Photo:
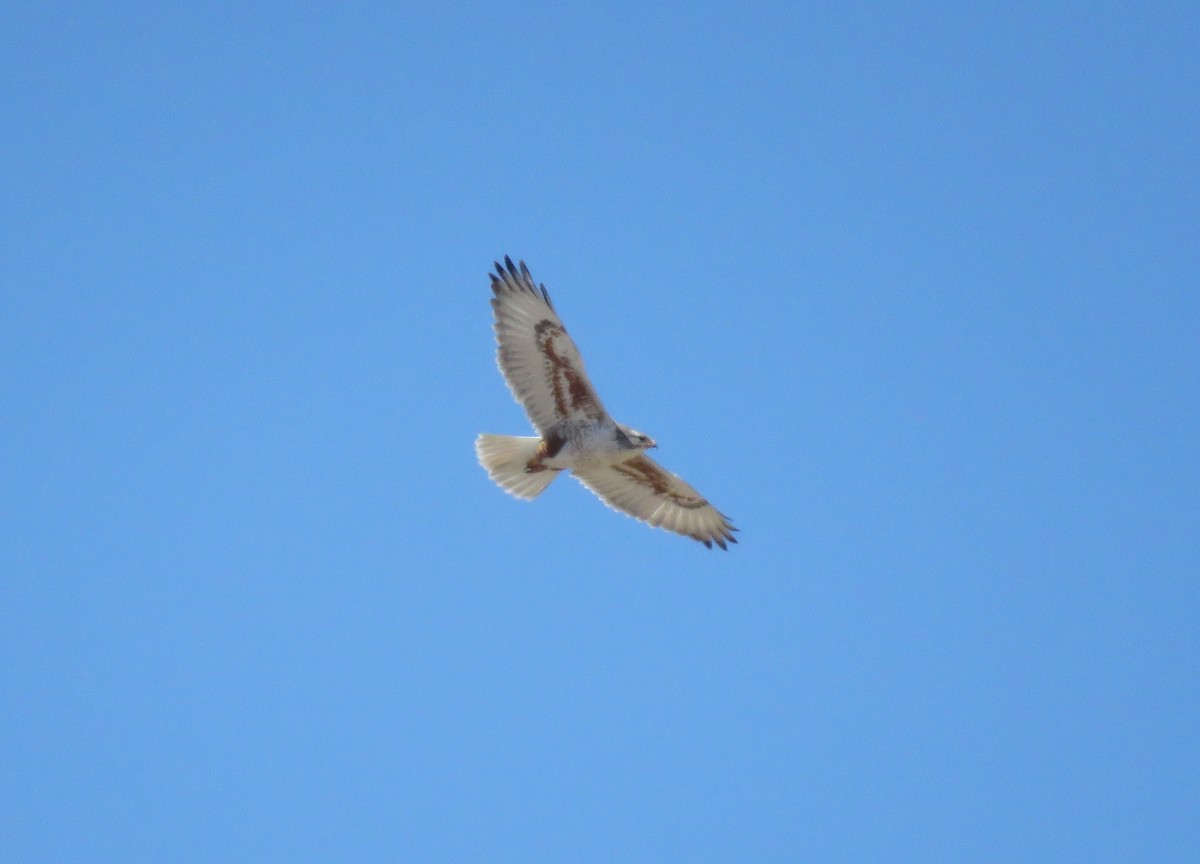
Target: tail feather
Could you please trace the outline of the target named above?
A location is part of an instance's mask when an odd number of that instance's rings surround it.
[[[541,438],[482,434],[476,439],[476,451],[480,463],[487,471],[491,479],[512,495],[527,500],[537,497],[553,480],[559,472],[554,469],[528,473],[525,468],[536,455]]]

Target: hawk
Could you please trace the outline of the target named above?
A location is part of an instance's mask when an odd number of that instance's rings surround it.
[[[507,255],[503,264],[495,263],[495,273],[489,273],[493,295],[498,365],[511,390],[541,435],[526,437],[480,434],[476,441],[477,458],[493,480],[512,495],[529,501],[540,495],[560,472],[568,470],[610,507],[655,526],[695,539],[709,548],[736,543],[731,522],[685,481],[661,467],[644,453],[657,445],[650,437],[615,421],[606,411],[588,379],[580,354],[555,310],[545,286],[536,284],[523,260],[516,266]]]

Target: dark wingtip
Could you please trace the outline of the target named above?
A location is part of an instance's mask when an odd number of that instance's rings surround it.
[[[712,547],[712,540],[707,539],[700,540],[706,548],[711,549]]]
[[[518,271],[511,258],[506,254],[504,261],[506,267],[509,273],[515,278],[519,275]]]
[[[504,263],[492,262],[496,267],[496,272],[486,275],[492,282],[492,288],[498,295],[500,291],[500,283],[510,284],[514,283],[519,287],[539,295],[554,312],[554,303],[550,298],[550,293],[543,284],[539,284],[533,281],[533,277],[523,259],[517,264],[512,263],[512,256],[504,256]]]

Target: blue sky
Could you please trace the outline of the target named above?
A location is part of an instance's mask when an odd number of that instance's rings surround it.
[[[0,859],[25,862],[302,861],[1195,861],[1200,855],[1200,622],[1200,14],[1189,3],[468,5],[10,4],[0,34],[0,764]],[[477,432],[529,433],[495,367],[486,272],[505,253],[524,260],[551,291],[608,408],[661,443],[657,456],[735,518],[742,544],[725,554],[619,517],[567,478],[530,505],[504,496],[474,463]]]

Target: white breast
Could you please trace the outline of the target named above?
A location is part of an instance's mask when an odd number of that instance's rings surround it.
[[[566,438],[566,443],[562,449],[555,457],[545,460],[547,467],[563,469],[585,469],[589,467],[608,465],[623,461],[637,454],[636,450],[618,447],[616,436],[616,425],[611,421],[598,423],[590,422],[574,424],[562,430]]]

